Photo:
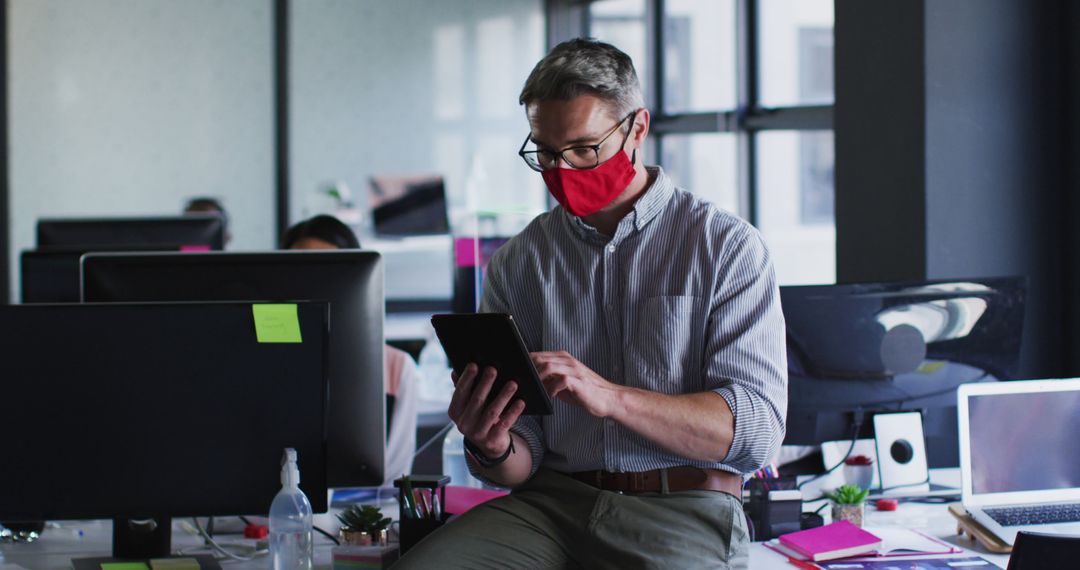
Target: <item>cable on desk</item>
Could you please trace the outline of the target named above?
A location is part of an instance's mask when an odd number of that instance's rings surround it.
[[[864,415],[861,410],[855,413],[853,435],[848,449],[844,456],[834,465],[823,472],[812,477],[798,484],[795,489],[801,490],[806,484],[819,479],[828,475],[845,464],[846,460],[851,456],[857,441],[864,418]],[[804,500],[804,502],[812,502],[827,498],[823,493],[822,496],[811,500]]]
[[[313,526],[313,530],[323,535],[332,541],[336,545],[340,545],[340,541],[336,537],[324,530],[316,526]]]
[[[960,500],[961,496],[957,494],[952,495],[938,495],[922,497],[917,497],[897,498],[899,501],[904,502],[930,504],[945,504],[955,502]]]
[[[441,440],[445,435],[454,425],[455,425],[451,420],[423,444],[419,447],[413,455],[414,460],[420,454],[437,441]]]
[[[241,556],[229,551],[225,547],[214,540],[207,532],[197,518],[193,518],[194,526],[198,533],[204,540],[210,549],[220,554],[222,558],[238,561],[250,561],[254,560],[260,556],[268,554],[268,550],[255,550],[251,556]],[[183,549],[180,554],[186,553]],[[184,549],[188,552],[192,549]]]

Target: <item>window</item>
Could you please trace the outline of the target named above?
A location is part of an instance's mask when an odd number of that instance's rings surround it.
[[[680,113],[732,108],[736,103],[736,49],[734,0],[670,0],[665,3],[663,64],[664,68],[664,112],[669,113]]]
[[[757,172],[758,226],[769,246],[780,282],[784,284],[830,283],[835,281],[835,226],[833,222],[833,133],[829,131],[789,131],[769,130],[758,135]]]
[[[832,123],[833,85],[833,0],[595,0],[588,2],[582,29],[555,30],[553,37],[591,36],[613,44],[633,57],[653,118],[652,155],[677,183],[758,226],[772,250],[780,284],[825,283],[835,282],[834,162]],[[577,9],[581,1],[553,2],[552,11]]]
[[[739,212],[739,197],[737,191],[737,141],[734,135],[727,133],[697,133],[685,135],[668,135],[664,140],[662,157],[660,161],[666,172],[679,187],[694,189],[695,193],[714,203],[721,208],[733,212]]]

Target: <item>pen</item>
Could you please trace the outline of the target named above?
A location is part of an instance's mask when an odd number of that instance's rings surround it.
[[[424,489],[416,489],[414,492],[414,499],[418,507],[420,518],[430,518],[430,513]]]
[[[419,518],[413,494],[413,490],[409,476],[402,477],[402,500],[405,513],[408,518]]]
[[[438,493],[433,488],[431,497],[432,505],[432,515],[435,520],[441,520],[441,507]]]

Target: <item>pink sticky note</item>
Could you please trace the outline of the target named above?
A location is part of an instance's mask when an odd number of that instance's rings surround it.
[[[180,252],[207,252],[211,251],[211,247],[208,245],[180,245]]]
[[[450,485],[446,487],[446,505],[443,507],[445,512],[451,514],[461,514],[480,504],[509,493],[495,490],[473,488],[461,486]]]
[[[475,267],[477,264],[478,251],[477,246],[477,242],[475,238],[458,238],[454,240],[455,262],[455,266],[460,268],[463,267]]]

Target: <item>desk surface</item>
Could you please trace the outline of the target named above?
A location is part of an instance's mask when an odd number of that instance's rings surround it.
[[[52,524],[37,542],[29,544],[0,544],[0,570],[15,570],[2,567],[6,564],[14,564],[30,570],[69,569],[72,557],[105,556],[110,555],[111,533],[111,521],[69,521]],[[879,512],[869,506],[866,513],[866,525],[873,527],[901,527],[917,529],[965,549],[965,553],[951,556],[978,555],[1005,569],[1009,556],[989,553],[967,538],[957,537],[955,520],[948,514],[946,505],[904,502],[896,512]],[[754,570],[795,569],[783,556],[764,547],[762,543],[753,543],[750,550],[750,567]],[[174,521],[173,548],[181,550],[199,546],[202,542],[195,534],[185,529],[185,521]],[[332,543],[323,536],[315,534],[316,568],[330,569],[330,550]],[[269,558],[264,556],[249,562],[224,562],[224,568],[239,570],[266,570],[270,564]],[[336,527],[330,527],[332,517],[318,516],[317,524],[330,532],[336,532]],[[236,535],[225,535],[218,538],[225,543],[241,541]],[[806,510],[812,510],[822,503],[807,504]],[[828,518],[827,508],[822,511]]]
[[[900,527],[916,529],[966,550],[963,554],[942,556],[942,558],[972,556],[980,556],[1002,568],[1007,567],[1008,555],[993,554],[987,551],[967,537],[960,538],[956,533],[956,520],[948,513],[946,504],[931,504],[907,502],[901,504],[899,510],[892,512],[879,512],[871,506],[867,506],[864,524],[869,527]],[[750,557],[750,567],[754,570],[790,570],[794,568],[784,556],[767,548],[761,543],[755,543],[751,546]],[[812,504],[807,510],[817,507],[820,503]],[[904,558],[895,558],[899,562]]]
[[[895,512],[878,511],[868,502],[864,517],[864,525],[868,527],[900,527],[918,530],[961,548],[966,549],[964,553],[940,556],[940,558],[959,557],[977,555],[1003,568],[1007,566],[1008,555],[992,554],[967,537],[958,537],[956,520],[948,512],[947,503],[925,503],[906,501]],[[761,543],[753,543],[750,552],[750,566],[753,570],[790,569],[795,568],[784,556],[767,548]],[[956,487],[960,485],[959,468],[930,470],[930,482]],[[809,498],[821,496],[821,487],[826,484],[827,479],[820,479],[804,485],[803,496]],[[828,502],[824,500],[804,503],[803,511],[813,511]],[[821,511],[826,523],[831,522],[830,510],[827,506]],[[898,562],[904,558],[895,558]]]

